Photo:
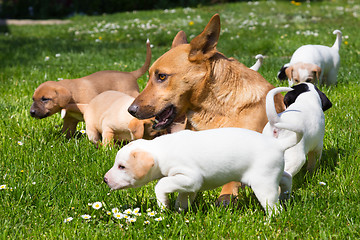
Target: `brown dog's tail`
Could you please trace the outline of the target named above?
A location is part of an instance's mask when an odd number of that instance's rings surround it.
[[[148,38],[146,44],[147,49],[146,58],[144,65],[139,69],[132,72],[131,73],[136,79],[140,77],[145,73],[147,72],[150,66],[151,60],[151,51],[150,42]]]

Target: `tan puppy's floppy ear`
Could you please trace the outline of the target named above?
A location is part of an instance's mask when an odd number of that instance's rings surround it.
[[[134,174],[135,179],[138,180],[144,177],[154,165],[154,160],[153,156],[149,153],[144,151],[138,150],[133,150],[130,154],[128,162],[129,167],[132,171]]]
[[[132,135],[132,140],[139,139],[143,138],[144,132],[144,126],[143,122],[138,119],[135,118],[131,120],[128,126],[129,129]]]
[[[289,66],[289,67],[285,69],[286,77],[287,75],[288,79],[292,80],[290,79],[292,79],[293,66]]]
[[[216,46],[219,38],[220,32],[220,18],[218,14],[215,14],[210,20],[206,27],[205,28],[202,33],[195,37],[190,43],[191,49],[189,55],[189,61],[199,61],[208,59],[213,56],[213,55],[216,51]]]
[[[66,88],[62,86],[57,86],[55,90],[58,99],[58,103],[61,108],[65,108],[66,106],[70,101],[72,97],[71,92]]]
[[[186,44],[188,43],[187,41],[187,37],[184,31],[179,31],[175,37],[172,43],[172,44],[171,48],[175,48],[177,46],[182,44]]]
[[[320,79],[319,79],[321,72],[321,68],[318,66],[316,64],[312,70],[312,72],[316,73],[314,74],[319,82]]]

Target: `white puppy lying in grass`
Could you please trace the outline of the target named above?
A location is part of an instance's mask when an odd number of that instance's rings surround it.
[[[105,174],[104,180],[112,190],[128,188],[139,187],[151,181],[159,179],[155,191],[159,206],[169,207],[168,193],[179,192],[175,207],[179,210],[188,209],[188,198],[192,203],[198,191],[213,189],[232,181],[236,181],[244,183],[251,187],[260,203],[269,215],[278,212],[279,186],[281,190],[280,199],[286,198],[291,190],[291,178],[284,176],[284,151],[297,143],[297,139],[292,138],[288,139],[269,137],[254,131],[238,128],[221,128],[195,132],[188,130],[161,136],[153,140],[136,140],[120,149],[116,157],[114,166]]]
[[[269,122],[264,128],[263,133],[268,136],[272,136],[279,139],[286,139],[293,138],[292,142],[296,140],[300,141],[294,146],[285,151],[285,171],[293,176],[299,172],[306,161],[306,156],[308,156],[308,164],[307,169],[311,171],[315,168],[316,158],[320,160],[323,147],[323,140],[325,129],[325,122],[324,111],[331,108],[332,104],[325,94],[320,91],[312,83],[302,83],[293,87],[293,89],[285,87],[281,87],[270,90],[266,99],[266,109]],[[287,108],[284,112],[277,114],[274,104],[274,97],[277,93],[292,90],[285,95],[284,102]]]
[[[340,30],[336,30],[332,33],[337,35],[335,42],[332,47],[329,47],[321,45],[306,45],[302,46],[295,51],[291,58],[290,63],[284,65],[280,70],[277,77],[281,80],[289,79],[289,86],[303,82],[310,82],[314,84],[318,83],[323,84],[331,85],[337,83],[337,75],[340,64],[340,57],[339,52],[341,41],[342,34]]]

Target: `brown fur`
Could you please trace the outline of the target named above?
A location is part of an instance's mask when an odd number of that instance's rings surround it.
[[[144,177],[148,172],[154,165],[154,160],[150,153],[143,151],[135,151],[131,152],[130,157],[128,161],[128,167],[134,175],[135,179],[138,180]]]
[[[201,34],[196,37],[188,44],[182,32],[178,33],[173,42],[171,49],[154,62],[149,70],[150,78],[146,87],[129,108],[129,112],[140,119],[155,116],[171,105],[176,107],[176,116],[187,115],[188,127],[197,130],[225,127],[236,127],[245,128],[261,132],[268,121],[266,116],[265,105],[266,93],[274,87],[262,77],[259,73],[248,68],[234,59],[226,57],[215,49],[220,33],[220,20],[219,15],[215,14]],[[237,194],[236,184],[224,185],[222,194]],[[279,112],[284,110],[283,99],[282,95],[277,95],[275,99],[276,107]],[[162,74],[166,74],[166,79],[160,82]]]
[[[96,96],[104,91],[113,90],[120,91],[134,97],[138,96],[139,92],[139,88],[136,80],[147,71],[151,62],[151,54],[150,43],[147,41],[147,54],[145,64],[139,69],[132,72],[106,71],[102,71],[94,73],[88,76],[76,79],[66,79],[58,82],[50,81],[43,83],[36,89],[33,95],[33,103],[30,110],[31,116],[39,119],[47,117],[61,111],[61,109],[68,109],[67,113],[64,118],[64,124],[61,132],[66,132],[67,137],[72,136],[76,129],[76,126],[78,122],[83,120],[82,116],[83,112],[79,109],[68,107],[68,105],[87,104]]]

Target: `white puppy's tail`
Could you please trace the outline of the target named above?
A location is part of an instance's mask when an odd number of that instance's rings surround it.
[[[334,29],[333,34],[336,34],[337,36],[335,42],[332,47],[333,48],[339,50],[340,48],[340,47],[342,40],[342,32],[339,30],[335,30]]]
[[[279,93],[284,92],[292,91],[293,89],[289,87],[280,87],[272,89],[268,92],[268,93],[266,97],[266,113],[269,121],[272,126],[275,124],[280,122],[280,119],[276,111],[274,100],[274,96]]]
[[[255,71],[258,71],[262,64],[264,56],[260,54],[259,54],[255,56],[255,59],[257,59],[257,62],[251,67],[249,68]]]

